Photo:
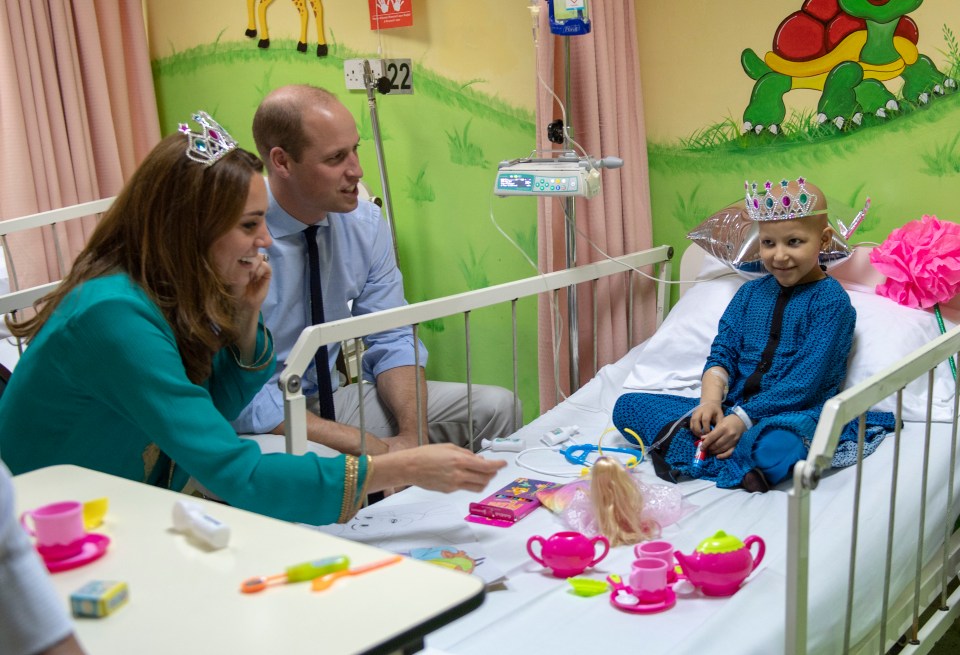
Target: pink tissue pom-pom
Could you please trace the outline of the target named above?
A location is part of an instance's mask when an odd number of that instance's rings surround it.
[[[912,221],[894,230],[882,244],[871,252],[870,259],[875,268],[887,277],[886,281],[876,287],[876,293],[911,308],[930,308],[936,304],[949,301],[960,291],[960,224],[939,220],[936,216],[924,215],[921,219]]]

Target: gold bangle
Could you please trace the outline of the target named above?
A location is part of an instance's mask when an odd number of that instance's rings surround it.
[[[241,369],[249,371],[259,371],[268,367],[273,360],[275,350],[272,346],[270,336],[266,327],[262,323],[258,325],[263,328],[264,342],[263,350],[252,364],[248,365],[242,363],[239,354],[239,349],[235,344],[231,344],[228,348],[232,355],[236,363]]]
[[[358,511],[366,499],[368,492],[367,492],[371,479],[374,467],[373,458],[369,455],[365,455],[367,464],[364,480],[356,501],[357,511]]]
[[[348,521],[356,514],[357,510],[355,500],[357,476],[359,465],[358,460],[355,456],[349,455],[345,455],[344,470],[344,481],[340,512],[337,522],[344,523]]]

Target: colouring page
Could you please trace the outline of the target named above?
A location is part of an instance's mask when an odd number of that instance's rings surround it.
[[[310,526],[317,530],[339,537],[361,542],[395,552],[407,552],[415,548],[451,544],[469,544],[478,541],[475,534],[456,507],[447,503],[422,502],[381,506],[377,504],[361,509],[355,517],[347,523],[322,526]]]

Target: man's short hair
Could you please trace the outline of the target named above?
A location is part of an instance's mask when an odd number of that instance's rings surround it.
[[[310,144],[303,127],[302,117],[306,109],[312,105],[325,106],[338,101],[335,95],[323,88],[309,85],[290,85],[274,90],[260,103],[253,120],[253,136],[261,159],[269,165],[269,153],[275,147],[280,147],[295,161],[299,162],[303,152]]]

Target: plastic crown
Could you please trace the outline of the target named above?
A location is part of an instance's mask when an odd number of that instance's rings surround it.
[[[751,219],[759,221],[789,220],[823,212],[812,212],[811,209],[817,201],[817,195],[811,193],[805,189],[805,178],[801,177],[797,179],[798,189],[795,195],[791,195],[788,191],[788,181],[784,179],[779,183],[780,189],[779,194],[775,192],[773,182],[767,181],[764,185],[762,192],[758,192],[758,183],[745,182],[746,209]]]
[[[208,114],[203,111],[197,111],[191,117],[203,130],[199,133],[193,132],[187,123],[180,123],[178,130],[187,136],[188,140],[186,155],[190,159],[206,166],[211,166],[228,153],[236,148],[238,144],[227,131]]]

